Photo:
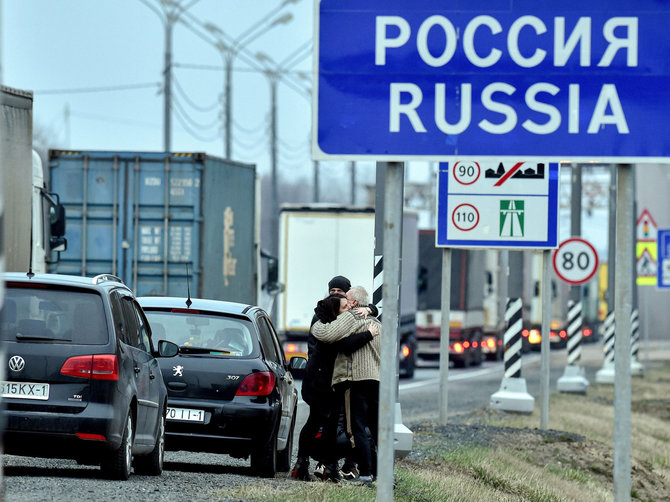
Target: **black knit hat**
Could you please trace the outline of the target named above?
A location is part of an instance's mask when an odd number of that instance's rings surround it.
[[[345,292],[347,292],[351,287],[351,283],[346,277],[342,276],[336,276],[330,280],[328,284],[328,289],[338,288]]]

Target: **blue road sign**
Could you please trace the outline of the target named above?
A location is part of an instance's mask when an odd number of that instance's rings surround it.
[[[657,265],[658,280],[657,284],[658,288],[670,288],[670,229],[659,229],[657,235],[658,255],[658,267]]]
[[[558,181],[559,167],[557,163],[513,162],[490,162],[460,161],[453,164],[441,163],[438,175],[438,196],[436,245],[444,247],[556,248],[558,239]]]
[[[665,132],[670,115],[670,4],[656,0],[514,0],[456,0],[315,0],[315,90],[313,154],[317,159],[384,160],[495,160],[649,162],[670,157],[670,143]]]

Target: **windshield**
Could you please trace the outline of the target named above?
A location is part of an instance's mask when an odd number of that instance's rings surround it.
[[[9,284],[0,319],[0,333],[3,340],[7,341],[36,342],[43,341],[89,345],[102,345],[108,343],[108,335],[102,299],[98,293],[81,290],[52,287],[37,284]]]
[[[200,353],[238,357],[245,357],[252,356],[257,350],[252,334],[253,326],[250,321],[232,317],[201,313],[197,314],[191,313],[160,311],[144,309],[151,327],[154,344],[163,339],[173,342],[180,346],[182,353]]]

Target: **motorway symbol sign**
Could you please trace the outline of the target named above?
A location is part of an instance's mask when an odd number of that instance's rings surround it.
[[[315,159],[373,160],[377,161],[436,160],[552,161],[655,162],[670,157],[670,143],[665,132],[670,115],[670,65],[666,64],[670,48],[670,8],[659,0],[567,2],[540,0],[449,2],[438,0],[314,0],[315,15],[312,150]]]
[[[552,248],[557,245],[558,164],[539,162],[491,162],[459,161],[452,164],[441,162],[438,177],[438,197],[436,245],[444,247]]]
[[[570,238],[561,243],[553,255],[553,268],[559,278],[568,283],[575,285],[583,284],[591,279],[595,274],[598,268],[598,255],[593,245],[584,239],[580,238]]]
[[[658,240],[657,244],[658,248],[658,269],[657,286],[660,288],[670,288],[670,229],[660,229],[658,232]]]

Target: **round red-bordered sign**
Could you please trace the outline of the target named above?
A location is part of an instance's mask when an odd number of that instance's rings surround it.
[[[563,241],[556,250],[553,255],[553,268],[559,278],[568,283],[575,285],[583,284],[591,279],[595,274],[598,268],[599,261],[597,252],[592,244],[583,239],[574,237]]]
[[[476,207],[468,203],[463,203],[455,208],[452,214],[452,223],[458,230],[465,231],[469,231],[473,229],[478,225],[480,217]],[[459,222],[456,221],[461,218],[464,220]],[[461,211],[459,214],[459,208]]]
[[[473,162],[470,164],[460,161],[455,163],[453,170],[454,179],[459,183],[463,185],[470,185],[474,183],[479,179],[481,172],[481,167],[477,162]]]

